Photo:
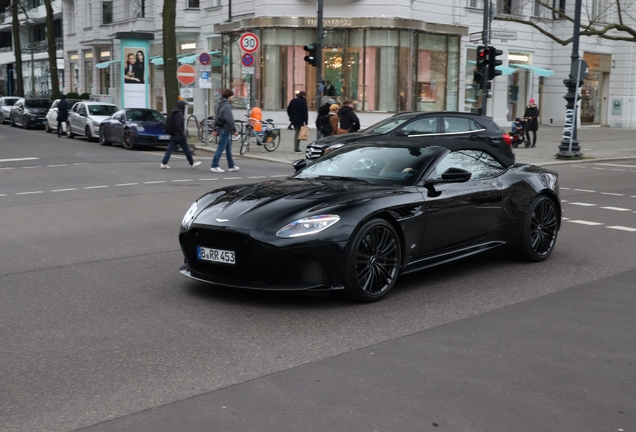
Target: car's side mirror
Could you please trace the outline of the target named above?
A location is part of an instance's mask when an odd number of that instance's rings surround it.
[[[305,159],[301,159],[293,162],[292,161],[292,165],[294,169],[296,172],[306,167],[307,166],[307,162]]]
[[[403,130],[398,130],[395,135],[395,136],[400,137],[407,137],[409,136],[407,132]]]
[[[430,179],[424,180],[423,186],[427,188],[429,197],[436,197],[442,194],[440,191],[436,191],[434,187],[435,184],[448,183],[457,183],[464,182],[468,181],[471,177],[472,173],[466,170],[459,168],[455,167],[451,167],[442,173],[441,178]]]
[[[118,119],[120,123],[124,124],[125,123],[125,119],[124,118],[120,118]]]

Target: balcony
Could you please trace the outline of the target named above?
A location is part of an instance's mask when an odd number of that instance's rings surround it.
[[[47,40],[37,41],[33,43],[33,52],[36,53],[47,52]],[[27,42],[20,45],[21,47],[22,53],[31,53],[31,44]],[[56,45],[56,50],[63,50],[63,38],[59,37],[55,39]],[[9,51],[11,50],[9,47]]]

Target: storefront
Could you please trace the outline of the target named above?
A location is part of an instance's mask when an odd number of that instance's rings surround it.
[[[589,72],[581,89],[581,100],[580,104],[582,124],[596,124],[603,125],[607,124],[607,104],[609,88],[609,82],[612,62],[610,54],[597,54],[585,52],[583,58],[589,66]]]
[[[353,18],[349,19],[324,19],[326,34],[323,44],[323,79],[330,82],[334,89],[332,97],[339,103],[350,98],[358,111],[382,112],[457,110],[459,83],[459,48],[461,35],[468,34],[465,27],[434,25],[414,20]],[[266,110],[284,110],[297,89],[305,91],[310,109],[315,110],[317,85],[316,69],[304,61],[304,46],[316,42],[315,19],[293,18],[258,18],[217,25],[214,30],[223,33],[222,48],[222,85],[233,90],[236,96],[233,102],[237,108],[247,106],[251,92],[254,104]],[[241,59],[242,54],[238,42],[241,34],[249,29],[260,37],[261,47],[255,57],[257,67],[253,78],[242,74]]]
[[[522,67],[530,65],[531,61],[531,56],[527,53],[515,52],[511,51],[508,55],[508,66],[513,68],[514,72],[508,75],[507,112],[507,120],[511,122],[517,118],[523,117],[527,105],[532,93],[532,78],[531,71]]]

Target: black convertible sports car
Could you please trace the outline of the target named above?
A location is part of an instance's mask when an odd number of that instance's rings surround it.
[[[99,140],[102,145],[109,145],[115,142],[121,142],[123,147],[130,150],[134,149],[140,146],[157,146],[168,145],[171,137],[163,131],[166,119],[164,115],[155,109],[128,108],[116,112],[101,123],[99,131]]]
[[[355,143],[339,149],[308,165],[303,160],[295,162],[297,172],[288,178],[222,188],[205,194],[192,205],[183,218],[179,238],[185,262],[180,272],[187,277],[220,285],[267,290],[343,290],[355,301],[368,302],[380,300],[390,292],[399,275],[461,258],[497,247],[508,246],[522,258],[531,261],[543,261],[553,252],[561,222],[561,211],[557,173],[532,165],[514,164],[487,144],[457,140],[431,139],[426,146],[408,142]]]

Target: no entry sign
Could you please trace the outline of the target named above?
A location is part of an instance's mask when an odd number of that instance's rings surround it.
[[[248,32],[241,35],[239,43],[242,50],[247,53],[253,53],[257,51],[259,47],[259,38],[253,33]]]
[[[185,64],[180,66],[177,70],[177,78],[180,83],[184,85],[190,85],[194,83],[196,79],[196,71],[194,67],[188,64]]]

